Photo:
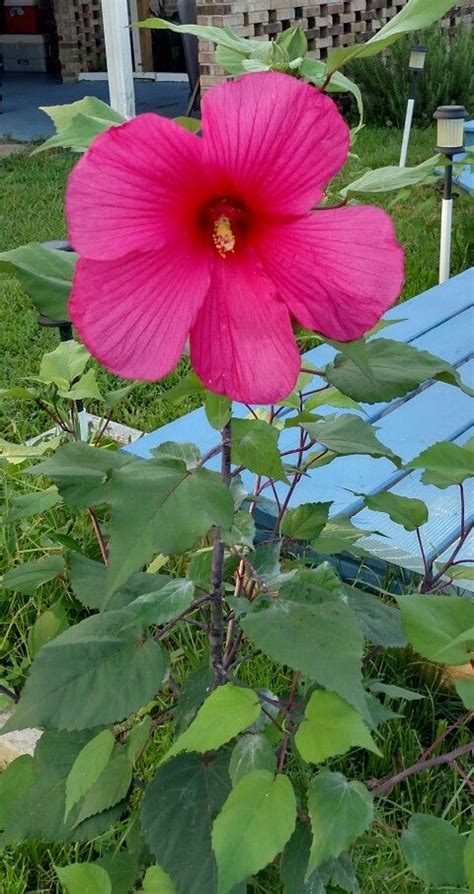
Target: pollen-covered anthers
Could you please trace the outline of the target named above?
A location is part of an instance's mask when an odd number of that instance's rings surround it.
[[[221,257],[225,257],[227,253],[234,251],[236,239],[232,228],[230,218],[226,215],[220,215],[215,221],[213,227],[212,239],[215,247]]]

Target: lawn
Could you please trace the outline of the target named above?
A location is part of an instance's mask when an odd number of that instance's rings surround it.
[[[406,781],[400,788],[396,802],[389,797],[379,804],[376,824],[354,849],[354,861],[363,894],[424,894],[428,890],[409,873],[402,862],[397,842],[391,831],[406,824],[406,816],[416,811],[430,813],[466,827],[470,808],[465,782],[450,769],[434,768]],[[373,678],[383,673],[393,681],[424,694],[422,701],[389,704],[403,713],[404,723],[392,728],[388,726],[381,744],[383,759],[375,764],[372,756],[358,751],[349,759],[330,761],[331,769],[357,774],[382,776],[396,766],[408,766],[462,714],[462,705],[450,688],[410,652],[397,652],[375,655],[367,664]],[[65,234],[63,211],[64,182],[75,159],[65,152],[31,157],[26,153],[0,162],[0,250],[5,250],[27,242],[63,238]],[[399,240],[406,247],[406,280],[402,301],[436,284],[439,230],[439,194],[432,186],[386,196],[379,203],[393,215]],[[0,387],[35,373],[43,351],[56,345],[55,333],[39,329],[31,304],[13,279],[0,278]],[[72,618],[77,611],[62,580],[41,588],[33,597],[0,597],[0,673],[16,688],[22,682],[30,660],[28,630],[38,614],[61,596],[68,600]],[[93,858],[114,841],[110,834],[106,842],[68,848],[31,843],[5,852],[0,859],[0,889],[7,894],[53,893],[58,890],[51,864]],[[72,524],[62,510],[53,510],[44,515],[36,527],[8,526],[5,531],[0,568],[1,574],[13,558],[31,559],[42,547],[55,543],[55,532],[80,541],[93,557],[97,547],[83,518]],[[162,394],[181,375],[179,371],[163,385],[141,385],[120,408],[119,420],[148,431],[166,422],[184,409],[167,403]],[[400,136],[397,131],[364,129],[340,181],[341,186],[373,167],[398,163]],[[13,441],[37,433],[47,423],[40,413],[17,405],[12,416],[10,407],[0,410],[0,437]],[[472,240],[472,217],[467,200],[460,196],[456,201],[452,272],[456,273],[467,267]],[[256,660],[242,672],[242,678],[252,685],[280,691],[290,684],[268,661]],[[199,634],[185,637],[177,634],[174,647],[183,664],[197,665],[204,646]],[[408,160],[414,165],[433,154],[434,130],[414,132]],[[280,894],[281,890],[270,867],[249,889],[254,894]],[[446,741],[451,749],[468,741],[467,724],[462,724]],[[4,501],[16,484],[14,473],[4,480]],[[157,732],[157,747],[170,732],[166,725]],[[149,754],[144,773],[150,773],[153,761]],[[113,380],[101,370],[100,378]]]

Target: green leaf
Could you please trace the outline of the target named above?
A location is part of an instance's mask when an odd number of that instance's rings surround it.
[[[16,591],[25,595],[30,595],[34,593],[37,588],[61,575],[64,571],[65,565],[63,557],[59,555],[50,555],[37,560],[16,566],[5,573],[0,581],[0,588]]]
[[[412,595],[398,596],[397,601],[401,610],[403,627],[409,641],[418,653],[432,661],[452,665],[460,665],[468,662],[474,647],[474,602],[459,596],[431,595]]]
[[[79,753],[71,769],[66,781],[65,819],[69,814],[71,810],[87,793],[93,786],[109,762],[115,746],[115,739],[113,733],[108,729],[104,729],[86,743]]]
[[[259,47],[258,41],[250,41],[240,37],[229,28],[223,28],[190,24],[178,25],[171,21],[153,17],[145,20],[138,23],[134,23],[134,27],[170,30],[179,34],[190,34],[195,36],[199,39],[212,42],[219,46],[223,46],[240,53],[244,57],[248,55],[250,50],[255,47]]]
[[[346,854],[342,854],[337,860],[328,860],[305,880],[305,874],[309,859],[311,840],[310,830],[302,823],[297,823],[295,831],[284,851],[280,865],[281,878],[284,883],[284,894],[326,894],[326,891],[333,891],[333,886],[355,894],[360,894],[360,889],[350,859]]]
[[[231,788],[228,767],[229,758],[227,753],[219,752],[215,754],[181,754],[160,766],[144,795],[141,818],[143,833],[150,850],[156,860],[170,876],[178,891],[187,894],[216,894],[217,884],[217,866],[211,846],[211,832],[213,820],[220,810]],[[183,859],[183,842],[186,847],[186,859]]]
[[[126,742],[126,751],[129,761],[135,763],[148,743],[153,727],[153,722],[151,716],[147,715],[143,719],[132,728],[128,734]]]
[[[119,123],[126,120],[123,116],[109,105],[97,98],[92,96],[87,96],[75,102],[68,104],[64,104],[53,106],[39,107],[44,113],[50,117],[58,131],[63,129],[80,113],[97,117],[107,120],[113,123]]]
[[[202,395],[204,391],[204,387],[202,383],[194,372],[191,369],[176,385],[161,394],[165,400],[172,404],[180,401],[190,396]]]
[[[105,600],[107,577],[107,567],[101,562],[95,561],[75,552],[70,552],[69,557],[71,584],[74,594],[81,603],[88,608],[99,610],[103,608],[103,604]],[[111,609],[123,608],[128,605],[136,598],[149,592],[156,593],[170,582],[171,578],[167,575],[136,572],[116,591],[108,602],[106,608]]]
[[[314,440],[339,456],[351,456],[355,453],[369,456],[384,457],[399,465],[400,459],[395,453],[379,441],[375,434],[376,430],[374,426],[351,414],[345,414],[320,422],[306,423],[303,427]]]
[[[408,702],[420,700],[426,698],[423,694],[394,685],[386,684],[377,681],[370,684],[369,687],[372,692],[382,693],[393,699],[402,699]]]
[[[0,776],[0,822],[3,827],[2,845],[21,842],[27,839],[40,839],[46,842],[89,841],[101,834],[119,817],[124,805],[119,805],[99,815],[87,820],[75,829],[74,825],[81,803],[80,801],[64,821],[66,781],[76,758],[93,733],[89,731],[71,734],[63,731],[47,730],[37,744],[33,758],[26,756],[17,759]]]
[[[215,429],[222,430],[229,421],[231,417],[232,407],[232,402],[226,397],[206,390],[204,406],[207,419],[210,425]]]
[[[359,122],[357,127],[355,133],[363,127],[364,111],[362,94],[359,87],[351,80],[340,72],[335,72],[327,84],[324,91],[329,93],[346,92],[352,93],[355,98],[359,115]],[[302,61],[299,70],[300,75],[306,80],[320,88],[327,79],[327,65],[319,60],[314,59],[306,56]]]
[[[20,465],[27,459],[43,456],[46,452],[55,450],[59,445],[61,437],[50,437],[45,433],[43,440],[30,446],[25,444],[18,444],[10,443],[0,437],[0,460],[6,460],[7,464]],[[29,468],[27,472],[32,472]]]
[[[188,442],[168,442],[161,443],[158,447],[152,449],[152,455],[159,459],[170,459],[183,461],[188,469],[192,469],[199,463],[200,455],[199,449],[195,444]]]
[[[33,665],[15,712],[8,725],[9,729],[19,729],[31,726],[40,726],[74,730],[120,721],[147,703],[156,693],[168,672],[167,654],[155,640],[142,638],[140,625],[124,627],[125,622],[132,619],[127,609],[92,616],[66,631],[42,648]]]
[[[104,868],[96,864],[88,863],[78,863],[60,868],[55,865],[55,871],[64,889],[70,894],[108,894],[112,894],[112,888],[110,879],[108,874]]]
[[[337,857],[367,829],[372,821],[373,815],[372,797],[364,785],[358,782],[350,782],[341,774],[324,770],[311,780],[308,790],[308,811],[310,816],[313,836],[309,863],[306,878],[310,877],[311,873],[331,857]]]
[[[233,419],[232,421],[232,462],[239,466],[243,466],[252,472],[279,480],[287,481],[283,468],[278,447],[279,430],[262,420],[250,419]]]
[[[178,735],[187,729],[206,697],[211,692],[214,678],[213,670],[209,666],[208,659],[204,664],[191,672],[183,683],[179,700],[176,706],[174,718],[176,734]]]
[[[98,135],[122,122],[115,122],[99,117],[89,115],[79,112],[67,125],[32,151],[32,155],[56,148],[64,148],[75,152],[82,153],[86,151]]]
[[[35,658],[41,648],[69,627],[68,619],[64,605],[62,601],[58,601],[39,616],[30,630],[29,635],[29,645],[32,656]]]
[[[292,539],[311,540],[318,536],[326,525],[331,502],[323,503],[308,503],[302,504],[296,508],[288,510],[285,514],[281,526],[281,534]]]
[[[37,311],[55,320],[62,321],[68,320],[67,304],[72,285],[77,253],[48,248],[38,243],[30,243],[21,247],[0,253],[0,271],[15,276],[24,290],[32,301]]]
[[[464,875],[463,864],[464,838],[447,820],[421,813],[410,817],[407,829],[402,832],[400,843],[401,850],[406,863],[414,874],[428,885],[435,885],[439,887],[444,885],[455,886],[464,884],[466,880]]]
[[[102,400],[102,395],[99,389],[96,378],[96,371],[90,368],[81,378],[68,389],[60,389],[58,393],[60,397],[75,401],[87,399],[94,400]]]
[[[113,469],[118,469],[132,461],[127,454],[90,446],[82,442],[71,442],[59,448],[52,457],[29,469],[28,473],[36,477],[44,475],[54,481],[65,503],[79,509],[83,509],[108,501],[108,482]]]
[[[0,400],[30,400],[35,399],[35,392],[27,389],[22,386],[15,386],[8,388],[0,388]]]
[[[471,678],[463,678],[461,677],[455,680],[455,689],[460,699],[468,710],[474,711],[474,680]]]
[[[75,822],[75,827],[93,815],[98,814],[114,806],[125,798],[130,787],[132,779],[133,765],[126,754],[122,753],[115,756],[108,762],[98,778],[85,796],[77,818]]]
[[[333,691],[313,691],[305,710],[305,718],[296,732],[295,742],[300,753],[304,760],[310,763],[319,763],[332,756],[342,754],[354,747],[363,747],[379,755],[381,754],[363,720],[355,709]]]
[[[432,379],[439,380],[462,388],[470,394],[470,389],[463,385],[458,372],[447,362],[426,351],[420,350],[409,344],[383,338],[378,338],[367,342],[357,341],[358,354],[350,356],[346,353],[338,354],[326,370],[328,380],[340,390],[355,400],[371,404],[383,401],[388,401],[405,395],[427,380]]]
[[[302,29],[297,24],[283,31],[275,38],[275,44],[285,50],[288,55],[290,61],[304,57],[307,51],[307,39]]]
[[[90,357],[89,351],[80,343],[72,339],[61,343],[52,351],[44,354],[41,361],[39,377],[41,381],[47,384],[55,384],[60,388],[69,389],[75,379],[81,376]]]
[[[362,406],[358,403],[354,401],[349,397],[331,386],[311,396],[306,400],[304,405],[306,410],[310,411],[320,407],[329,406],[344,409],[355,409],[362,412]]]
[[[402,629],[401,614],[397,608],[387,604],[380,599],[367,593],[358,587],[344,586],[343,592],[348,605],[356,614],[364,634],[371,642],[386,648],[403,648],[408,644]]]
[[[253,516],[247,511],[238,511],[234,518],[234,522],[230,531],[221,531],[221,536],[224,543],[229,547],[240,546],[246,546],[253,549],[256,532],[256,526]]]
[[[470,892],[474,891],[474,831],[472,831],[467,840],[465,845],[463,859],[466,878]]]
[[[407,464],[405,468],[423,468],[422,480],[423,484],[433,485],[439,488],[445,488],[455,484],[462,484],[466,478],[474,476],[474,438],[472,438],[462,446],[449,442],[438,442],[432,445]]]
[[[194,595],[194,583],[185,579],[173,579],[156,592],[145,593],[129,603],[128,607],[134,618],[132,623],[136,623],[136,619],[145,625],[161,625],[177,617],[189,607],[193,601]]]
[[[428,521],[428,510],[426,504],[421,500],[398,495],[388,491],[384,491],[374,495],[368,495],[364,497],[365,505],[371,510],[388,514],[392,521],[402,526],[408,531],[414,531]]]
[[[144,877],[142,894],[179,894],[169,875],[159,866],[155,865],[148,868]]]
[[[206,752],[216,750],[243,730],[249,727],[258,719],[261,710],[258,698],[254,690],[240,688],[230,682],[214,690],[207,698],[199,709],[195,718],[187,729],[180,735],[166,755],[166,759],[184,751]]]
[[[245,775],[255,770],[266,770],[273,774],[276,770],[277,761],[275,753],[269,740],[266,736],[260,734],[250,733],[241,737],[233,749],[230,761],[229,770],[233,786],[236,786]]]
[[[274,599],[267,607],[246,615],[241,621],[242,628],[256,646],[273,659],[303,673],[322,686],[337,692],[360,711],[365,716],[367,711],[364,692],[361,682],[361,661],[363,649],[363,636],[354,614],[343,602],[335,601],[314,605]]]
[[[280,553],[281,545],[279,541],[273,541],[275,542],[265,543],[257,547],[250,559],[252,567],[247,568],[248,576],[256,580],[263,579],[266,584],[271,586],[280,575]]]
[[[112,849],[99,859],[96,864],[105,869],[110,878],[112,886],[112,894],[131,894],[135,889],[135,884],[138,872],[137,858],[133,853],[122,850],[117,851],[115,845],[112,845]]]
[[[11,506],[6,519],[9,523],[14,522],[40,514],[52,508],[63,501],[56,487],[51,487],[43,491],[38,491],[20,496],[14,496],[11,502]]]
[[[281,775],[274,776],[266,770],[254,770],[244,776],[231,792],[213,825],[212,842],[217,861],[219,881],[217,890],[218,894],[228,894],[236,884],[262,869],[281,851],[293,832],[296,818],[296,802],[292,786],[288,777]]]
[[[391,19],[369,40],[365,43],[355,44],[349,47],[341,47],[330,54],[327,64],[328,73],[333,72],[352,59],[358,57],[367,57],[377,54],[405,34],[427,28],[434,22],[441,18],[453,5],[452,0],[431,0],[428,5],[425,0],[410,0],[399,13]]]
[[[217,474],[203,468],[189,473],[184,463],[178,461],[140,460],[112,473],[110,500],[112,511],[110,529],[112,543],[108,579],[108,595],[112,594],[132,573],[152,558],[155,553],[160,552],[166,555],[185,552],[215,524],[224,528],[231,527],[234,512],[232,496]]]
[[[363,537],[367,536],[367,530],[363,530],[356,527],[349,517],[341,516],[329,521],[320,535],[311,544],[314,550],[321,554],[328,555],[332,555],[344,552],[351,552],[355,544]]]
[[[397,191],[403,188],[425,183],[431,183],[436,169],[439,165],[442,157],[438,154],[415,166],[402,168],[392,165],[370,170],[362,176],[353,181],[341,190],[340,194],[344,197],[351,193],[371,193],[376,194],[391,191]]]

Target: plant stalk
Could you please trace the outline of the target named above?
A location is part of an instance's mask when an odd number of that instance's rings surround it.
[[[224,565],[224,544],[220,535],[220,529],[216,527],[214,535],[214,543],[212,563],[212,590],[210,608],[210,620],[209,639],[210,657],[211,665],[214,671],[214,686],[222,685],[226,679],[226,673],[223,660],[224,638],[224,621],[222,588]],[[221,478],[224,485],[229,487],[231,479],[231,421],[222,429]]]

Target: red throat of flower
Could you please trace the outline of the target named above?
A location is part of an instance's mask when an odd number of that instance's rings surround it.
[[[204,209],[200,217],[201,230],[204,230],[206,239],[210,238],[214,248],[221,258],[225,258],[237,250],[248,229],[248,212],[241,204],[227,199],[219,199],[211,202]]]

